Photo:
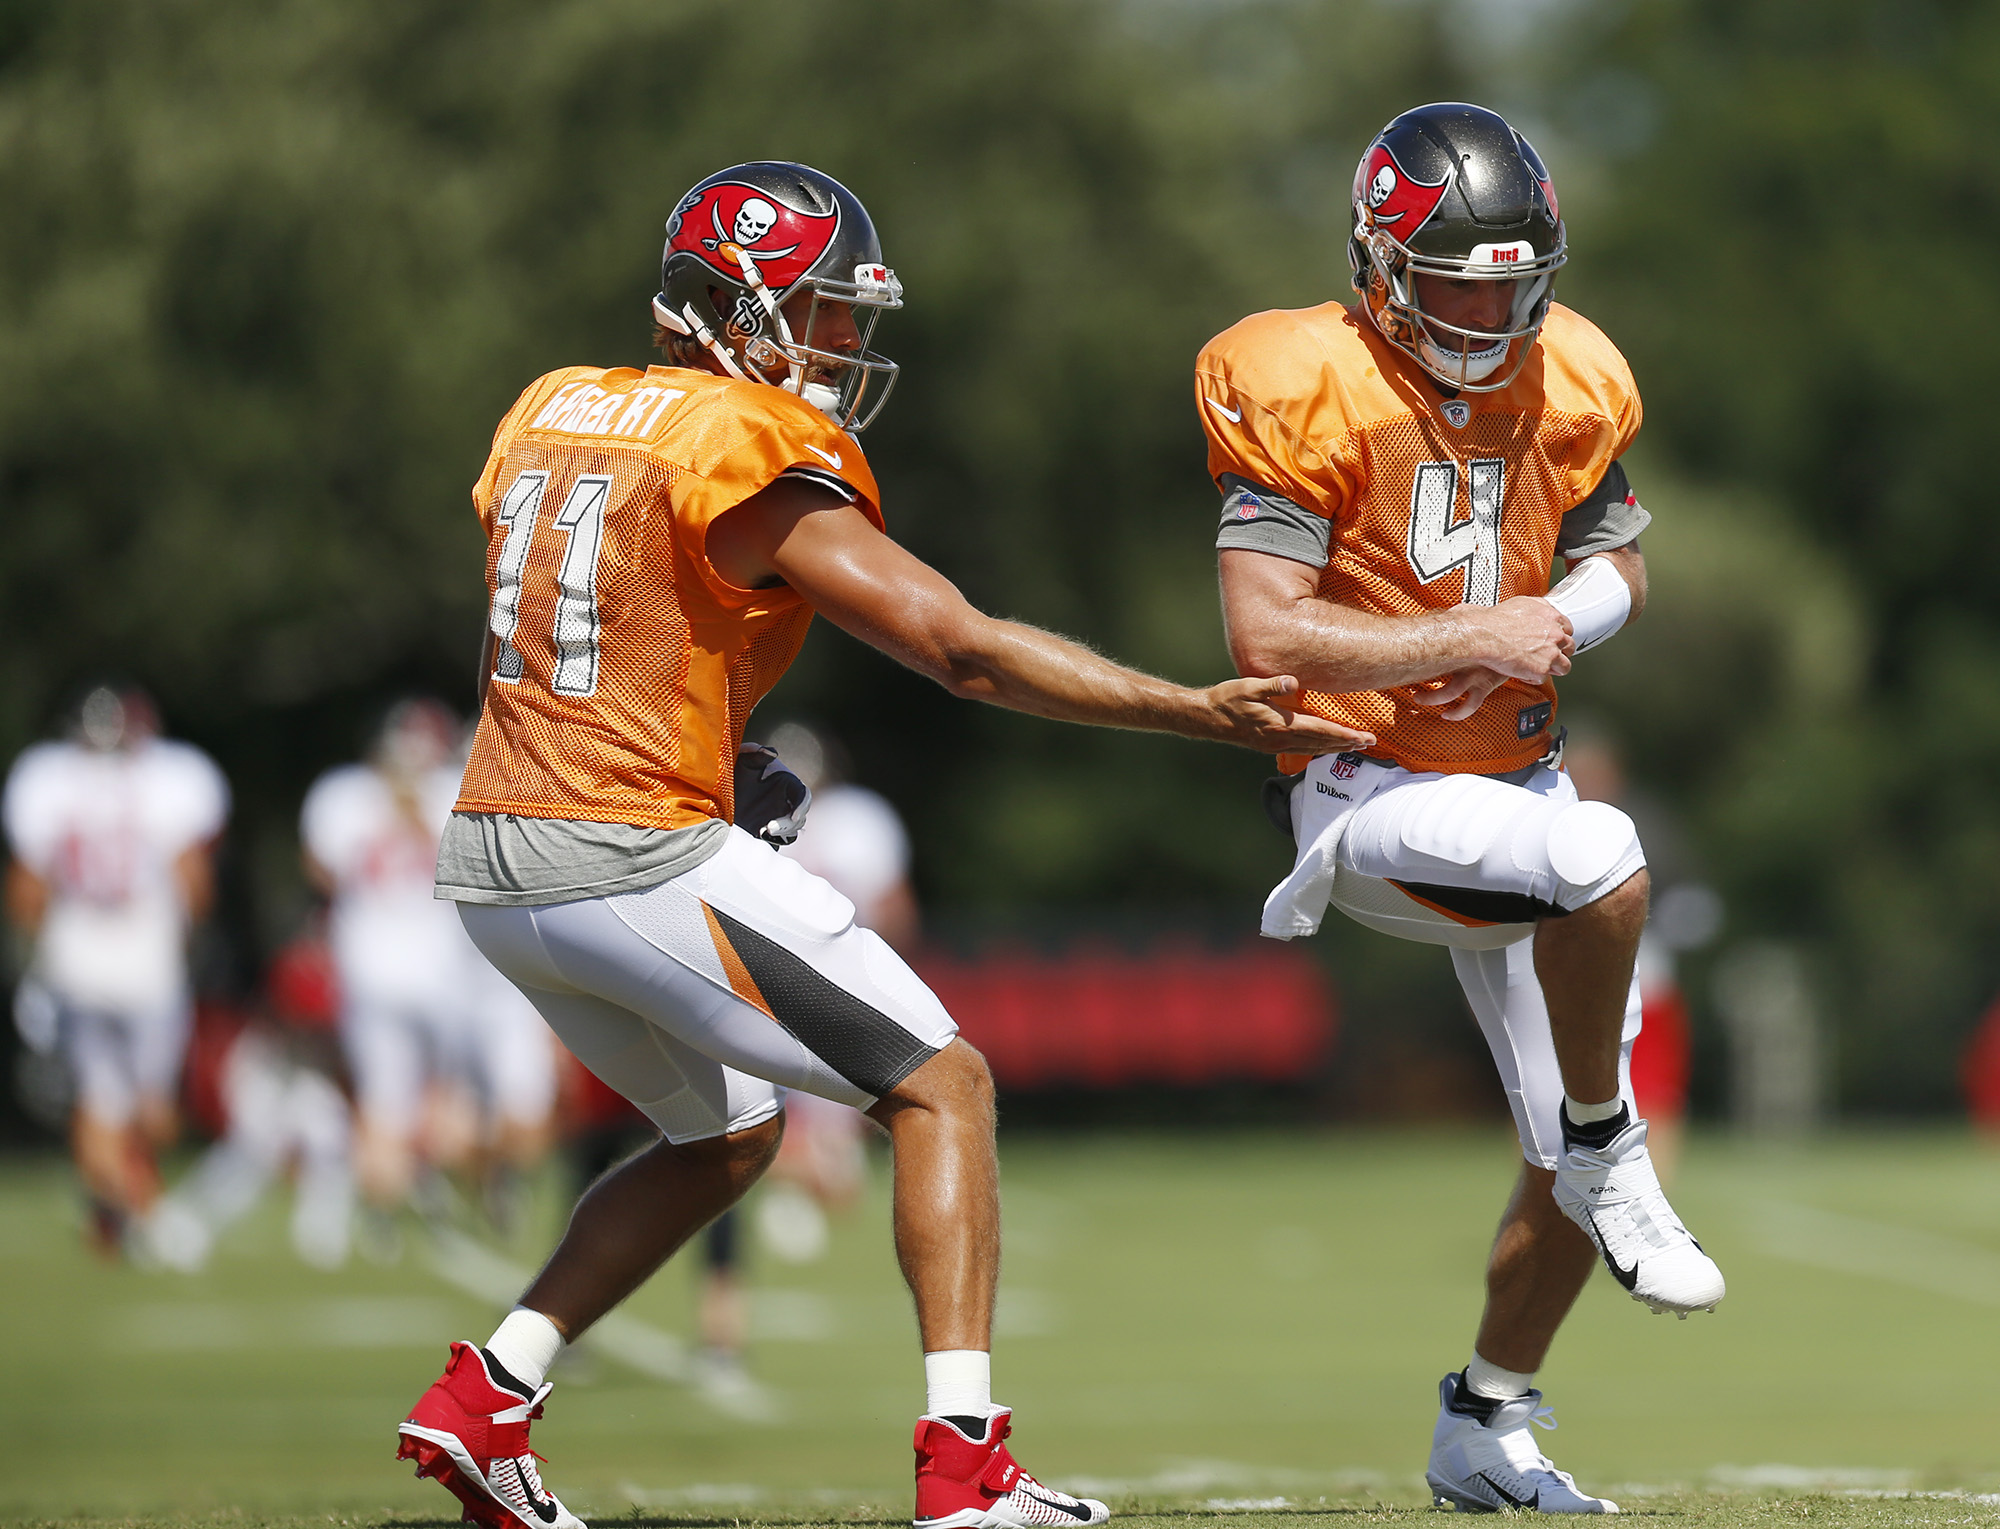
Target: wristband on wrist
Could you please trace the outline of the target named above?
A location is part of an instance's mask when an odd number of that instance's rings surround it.
[[[1583,559],[1549,594],[1548,598],[1571,622],[1578,655],[1609,638],[1625,624],[1631,612],[1632,599],[1630,585],[1607,557],[1594,556]]]

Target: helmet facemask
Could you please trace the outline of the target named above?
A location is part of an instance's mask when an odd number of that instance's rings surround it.
[[[1555,249],[1537,257],[1526,240],[1476,245],[1465,258],[1415,252],[1373,221],[1367,207],[1357,201],[1354,249],[1357,283],[1378,330],[1445,386],[1467,392],[1499,391],[1511,383],[1524,364],[1546,317],[1554,276],[1566,259],[1566,245],[1559,234]],[[1452,324],[1424,309],[1416,278],[1425,275],[1447,279],[1507,282],[1514,288],[1503,329],[1480,330]]]

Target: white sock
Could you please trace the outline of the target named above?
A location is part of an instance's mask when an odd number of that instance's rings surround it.
[[[515,1379],[532,1388],[539,1388],[546,1378],[547,1372],[565,1345],[562,1334],[546,1316],[518,1305],[503,1320],[485,1347],[494,1359]]]
[[[1487,1399],[1506,1401],[1523,1396],[1533,1388],[1534,1373],[1512,1372],[1486,1361],[1475,1351],[1464,1371],[1466,1387],[1475,1395]]]
[[[1564,1093],[1563,1108],[1572,1124],[1580,1126],[1597,1123],[1614,1118],[1625,1106],[1621,1097],[1615,1095],[1608,1101],[1596,1104],[1585,1104]]]
[[[944,1350],[924,1353],[927,1396],[926,1415],[937,1417],[961,1416],[988,1417],[995,1411],[990,1396],[990,1353],[978,1350]]]

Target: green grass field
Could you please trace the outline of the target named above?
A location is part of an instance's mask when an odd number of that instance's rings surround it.
[[[1464,1362],[1477,1309],[1483,1249],[1513,1170],[1509,1142],[1497,1133],[1030,1137],[1006,1142],[1007,1246],[995,1391],[1018,1409],[1015,1444],[1031,1470],[1140,1514],[1294,1527],[1304,1515],[1402,1516],[1425,1507],[1421,1477],[1438,1376]],[[2000,1158],[1960,1134],[1847,1134],[1807,1151],[1695,1141],[1676,1184],[1676,1204],[1726,1268],[1732,1292],[1719,1314],[1682,1323],[1649,1315],[1601,1275],[1586,1293],[1543,1377],[1563,1427],[1544,1444],[1588,1488],[1693,1522],[1962,1523],[2000,1520],[2000,1275]],[[418,1236],[400,1266],[318,1274],[291,1261],[275,1204],[229,1234],[208,1273],[190,1277],[104,1267],[83,1253],[65,1170],[44,1160],[0,1168],[0,1340],[8,1357],[0,1518],[95,1523],[449,1522],[456,1504],[393,1460],[393,1427],[458,1336],[484,1338],[509,1278],[538,1248],[461,1251],[448,1279]],[[747,1421],[690,1386],[660,1381],[691,1321],[690,1282],[671,1268],[629,1304],[630,1324],[567,1363],[537,1438],[552,1486],[583,1515],[646,1524],[893,1520],[907,1511],[909,1427],[922,1402],[912,1320],[892,1262],[882,1174],[816,1265],[754,1257],[754,1373],[768,1389],[772,1416]]]

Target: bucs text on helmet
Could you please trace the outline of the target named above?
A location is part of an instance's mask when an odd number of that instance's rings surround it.
[[[1379,333],[1449,388],[1479,392],[1503,389],[1523,367],[1546,316],[1555,272],[1566,262],[1566,234],[1549,174],[1533,147],[1499,115],[1477,105],[1438,102],[1399,115],[1378,134],[1362,157],[1354,178],[1348,254],[1354,285]],[[1512,283],[1511,299],[1503,326],[1486,332],[1450,324],[1423,310],[1416,278],[1422,276]]]
[[[894,383],[897,365],[867,348],[880,312],[901,307],[902,285],[884,263],[875,225],[858,199],[835,179],[806,165],[787,162],[753,162],[730,167],[702,180],[681,199],[667,224],[660,293],[653,298],[653,316],[664,329],[694,338],[734,378],[772,383],[805,399],[849,431],[860,431],[878,414]],[[854,319],[854,348],[834,350],[814,343],[823,306],[842,304]],[[802,291],[812,294],[809,310],[796,330],[782,307]]]

